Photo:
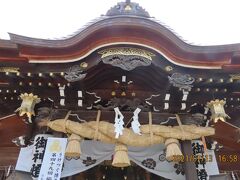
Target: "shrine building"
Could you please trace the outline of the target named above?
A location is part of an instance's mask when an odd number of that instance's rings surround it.
[[[0,40],[0,180],[11,179],[26,180],[30,179],[49,180],[172,180],[240,180],[240,44],[208,46],[199,46],[187,44],[173,32],[162,24],[137,3],[126,0],[109,9],[106,13],[86,26],[70,37],[57,40],[32,38],[10,33],[10,40]]]

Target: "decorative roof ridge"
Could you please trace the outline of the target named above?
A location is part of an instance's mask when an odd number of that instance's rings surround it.
[[[152,17],[149,19],[163,26],[174,34],[176,35],[174,36],[176,36],[181,40],[187,44],[195,46],[202,46],[193,42],[190,42],[190,41],[183,38],[180,34],[175,31],[172,27],[158,19],[154,18],[156,17]]]
[[[66,35],[66,36],[54,38],[55,37],[51,38],[46,39],[48,40],[65,40],[73,37],[77,35],[88,28],[90,26],[100,21],[108,18],[107,16],[103,15],[102,16],[95,18],[88,22],[80,28],[70,34]]]
[[[147,18],[150,18],[150,16],[148,12],[137,3],[133,2],[129,1],[131,0],[127,0],[124,2],[120,2],[116,5],[112,7],[107,11],[106,16],[119,16],[128,15],[139,16]]]

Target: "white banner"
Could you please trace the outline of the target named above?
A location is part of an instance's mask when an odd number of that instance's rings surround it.
[[[32,156],[30,156],[31,158],[31,166],[30,170],[32,178],[36,179],[37,178],[38,178],[42,164],[43,159],[48,137],[52,135],[44,134],[38,134],[40,135],[36,135],[34,139],[33,152]],[[21,161],[23,163],[27,162],[25,158],[23,161]],[[23,153],[22,150],[21,153]],[[30,157],[25,157],[28,158]],[[19,162],[20,164],[20,160]]]
[[[67,138],[55,138],[52,137],[48,138],[44,156],[38,180],[59,180],[61,176],[62,167],[64,158],[65,151],[67,143]]]
[[[214,150],[207,150],[205,153],[204,148],[204,146],[201,140],[193,140],[192,143],[193,157],[194,155],[196,169],[198,177],[199,180],[202,180],[209,179],[210,174],[211,175],[215,175],[219,174],[219,171],[215,155]]]
[[[33,150],[33,144],[32,146],[24,147],[26,148],[21,148],[20,151],[17,162],[15,169],[21,171],[25,171],[30,172],[31,170],[32,165],[33,163],[32,164]]]
[[[165,148],[164,144],[161,144],[148,147],[128,147],[128,151],[129,159],[148,171],[157,175],[164,177],[168,179],[177,180],[185,180],[185,175],[183,166],[184,160],[182,163],[172,162],[168,162],[166,159]],[[114,144],[108,144],[97,141],[87,140],[81,141],[81,147],[82,153],[79,159],[64,159],[64,165],[61,177],[65,177],[73,175],[87,170],[99,164],[105,160],[110,160],[114,154]],[[207,154],[203,154],[203,146],[201,141],[192,141],[192,145],[194,157],[196,159],[195,163],[197,170],[199,179],[209,178],[209,175],[215,175],[219,173],[215,156],[214,151],[210,150],[207,151]],[[31,150],[34,147],[32,146],[26,148],[22,148],[20,153],[18,162],[22,162],[16,166],[16,170],[19,170],[28,172],[32,165],[30,157],[34,157]],[[185,157],[190,161],[190,157]],[[198,156],[201,159],[197,160]]]
[[[168,179],[179,180],[185,180],[185,178],[182,164],[179,164],[175,162],[167,162],[165,155],[165,150],[164,152],[165,147],[162,143],[161,144],[148,147],[128,147],[128,154],[130,159],[140,166],[149,171],[160,176],[164,177]],[[63,170],[61,176],[61,177],[65,177],[74,175],[87,170],[99,164],[105,160],[111,160],[114,153],[114,144],[108,144],[97,141],[87,140],[81,141],[81,149],[82,153],[79,159],[66,159],[65,157]],[[24,162],[25,157],[18,157]],[[27,172],[29,168],[25,167]],[[30,153],[28,156],[32,156]],[[27,156],[26,153],[23,155]],[[26,165],[28,163],[25,161]],[[23,169],[24,167],[20,168]]]

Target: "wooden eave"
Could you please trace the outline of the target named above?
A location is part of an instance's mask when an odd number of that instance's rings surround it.
[[[121,44],[136,44],[151,48],[163,54],[177,64],[191,66],[201,66],[217,68],[221,68],[222,66],[239,68],[240,60],[234,55],[240,53],[240,44],[212,46],[196,46],[188,44],[183,41],[167,28],[156,22],[151,19],[132,16],[123,16],[121,17],[117,16],[115,17],[110,17],[100,20],[84,29],[74,36],[70,38],[61,40],[48,40],[32,38],[18,35],[10,33],[11,42],[18,45],[19,55],[33,61],[45,62],[49,61],[53,62],[72,62],[74,58],[76,61],[82,57],[87,55],[94,50],[104,46],[118,43]],[[234,64],[231,63],[234,56]]]
[[[17,44],[16,44],[9,40],[0,39],[0,50],[1,48],[6,49],[17,49]]]
[[[0,62],[19,61],[17,62],[21,61],[19,62],[24,61],[26,61],[26,58],[24,57],[20,57],[19,55],[19,51],[17,45],[18,44],[16,44],[10,40],[6,40],[0,39]]]

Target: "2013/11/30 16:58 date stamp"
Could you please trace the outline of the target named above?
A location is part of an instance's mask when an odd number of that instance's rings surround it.
[[[212,162],[213,160],[213,156],[211,155],[174,155],[172,161],[177,162],[194,162],[199,161]],[[216,160],[219,162],[224,163],[224,162],[235,163],[240,162],[240,159],[237,154],[231,154],[227,155],[224,154],[216,156]]]

